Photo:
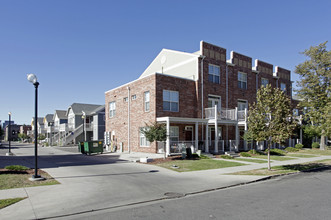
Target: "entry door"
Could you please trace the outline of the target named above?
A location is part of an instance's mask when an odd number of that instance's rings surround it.
[[[221,109],[221,97],[213,96],[208,96],[208,108],[215,107],[216,104],[218,111],[222,110]]]
[[[209,138],[209,145],[211,145],[212,141],[215,141],[215,127],[209,127],[209,132],[208,130],[209,134],[208,136]],[[222,140],[222,128],[220,127],[218,127],[218,134],[219,140]]]

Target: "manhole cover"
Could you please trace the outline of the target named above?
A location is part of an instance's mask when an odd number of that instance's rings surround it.
[[[168,192],[164,194],[166,196],[170,198],[180,198],[185,196],[185,194],[173,192]]]

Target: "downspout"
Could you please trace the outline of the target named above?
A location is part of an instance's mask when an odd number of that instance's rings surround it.
[[[128,149],[129,153],[131,152],[130,145],[130,99],[131,101],[130,96],[130,88],[129,86],[127,87],[128,91]]]
[[[203,68],[203,62],[206,56],[200,55],[201,60],[200,63],[201,80],[201,106],[202,104],[201,109],[201,119],[205,118],[204,117],[204,92],[203,94],[204,89],[204,85]],[[204,140],[204,133],[203,131],[204,127],[203,122],[202,125],[202,140]]]

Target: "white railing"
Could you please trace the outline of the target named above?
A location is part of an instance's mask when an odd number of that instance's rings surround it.
[[[186,152],[186,148],[190,148],[192,145],[194,148],[195,144],[195,141],[171,141],[170,144],[170,153],[173,154],[181,154],[182,152]]]
[[[85,127],[86,131],[93,131],[93,123],[85,123]]]
[[[223,120],[236,120],[236,111],[235,109],[231,109],[221,108],[222,109],[217,109],[217,118]],[[212,108],[206,108],[205,111],[205,118],[210,119],[215,119],[215,107],[210,107]]]
[[[66,123],[61,124],[59,126],[59,131],[61,132],[69,130],[68,129],[68,124]]]
[[[238,111],[238,121],[245,121],[246,116],[245,115],[245,110],[240,110],[242,111]]]

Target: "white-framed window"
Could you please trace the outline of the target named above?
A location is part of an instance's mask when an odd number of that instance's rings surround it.
[[[166,111],[178,112],[179,110],[179,95],[178,91],[163,90],[163,110]]]
[[[170,131],[169,129],[170,137],[170,142],[175,142],[175,143],[179,142],[179,127],[177,126],[170,126]]]
[[[237,108],[239,108],[236,110],[241,111],[245,110],[245,107],[247,109],[248,108],[247,105],[247,101],[243,100],[238,100]]]
[[[142,128],[139,128],[140,140],[140,147],[149,147],[150,145],[150,143],[145,136],[144,133],[142,133],[141,129],[146,129],[146,127]]]
[[[280,85],[280,89],[283,91],[286,91],[286,84],[285,83],[281,83]]]
[[[124,98],[123,99],[124,102],[128,102],[128,97],[126,97]]]
[[[115,116],[116,114],[116,104],[114,100],[113,102],[109,102],[109,118],[111,118]]]
[[[220,67],[216,65],[210,64],[209,63],[208,70],[208,78],[209,82],[211,82],[215,83],[220,84]]]
[[[238,72],[238,88],[245,89],[247,89],[247,74],[242,72]]]
[[[147,91],[145,92],[144,93],[144,111],[147,112],[150,110],[150,93],[151,92]]]
[[[266,86],[269,84],[269,80],[265,78],[261,78],[261,86],[267,87]]]
[[[132,100],[136,100],[136,95],[135,94],[131,96]]]

